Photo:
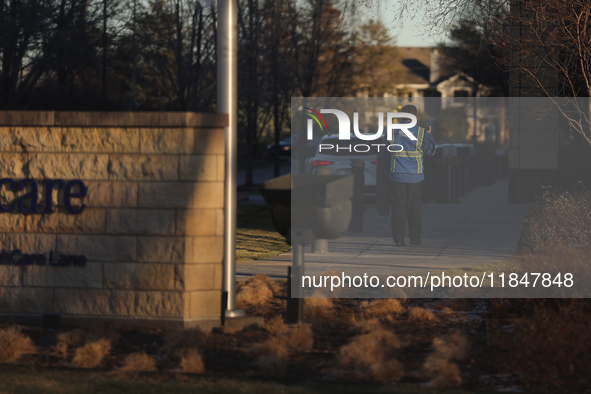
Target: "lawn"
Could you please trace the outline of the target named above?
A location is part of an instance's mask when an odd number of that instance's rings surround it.
[[[414,387],[400,388],[385,387],[380,385],[356,384],[344,384],[332,382],[312,382],[285,380],[234,378],[219,376],[191,376],[180,374],[145,373],[131,377],[117,377],[107,372],[21,366],[2,364],[0,368],[0,393],[36,394],[40,393],[71,394],[88,393],[131,394],[169,393],[173,394],[196,393],[251,393],[255,394],[274,393],[296,394],[311,393],[328,394],[336,392],[346,394],[363,393],[422,393],[426,394],[436,392],[429,389],[422,389]],[[460,391],[447,391],[451,393]]]
[[[237,262],[266,259],[290,250],[291,247],[286,242],[284,237],[275,230],[269,209],[266,205],[246,204],[239,204],[237,211],[237,231],[236,248]]]

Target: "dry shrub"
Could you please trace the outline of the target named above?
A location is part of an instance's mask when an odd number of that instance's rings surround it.
[[[183,352],[180,363],[181,368],[184,373],[205,373],[205,368],[202,356],[200,352],[197,348],[191,348]]]
[[[286,347],[289,353],[296,351],[305,351],[313,349],[313,332],[310,324],[303,323],[293,326],[284,323],[280,317],[276,317],[267,321],[264,327],[272,336],[270,339],[276,339],[275,344]]]
[[[109,355],[111,350],[111,341],[105,338],[103,338],[94,342],[88,343],[82,347],[78,348],[72,361],[72,366],[83,368],[94,368],[99,366],[105,357]]]
[[[473,311],[477,306],[477,304],[482,300],[471,298],[451,298],[453,299],[442,300],[438,303],[438,307],[441,309],[447,308],[452,310],[456,312],[461,311]]]
[[[539,298],[565,298],[582,297],[587,298],[591,296],[587,283],[591,282],[591,244],[574,248],[558,247],[551,250],[547,250],[543,253],[522,255],[515,259],[517,267],[512,270],[520,280],[528,273],[534,272],[543,273],[538,279],[535,289],[533,285],[534,277],[531,273],[527,277],[531,283],[527,289],[522,286],[517,287],[515,291],[521,287],[523,296]],[[573,282],[571,287],[554,283],[548,287],[548,279],[552,281],[556,279],[564,283],[567,273],[572,275]]]
[[[288,358],[290,354],[290,350],[288,345],[284,340],[285,337],[271,337],[266,341],[250,348],[248,352],[257,359],[257,366],[260,372],[265,375],[282,377],[286,375],[288,363]]]
[[[308,351],[313,349],[314,341],[313,333],[312,328],[310,324],[301,323],[291,329],[285,336],[285,341],[289,341],[290,352],[303,351]]]
[[[238,284],[237,288],[236,303],[239,308],[246,308],[250,306],[255,306],[264,304],[270,302],[280,291],[279,285],[271,280],[267,275],[256,275],[251,278]]]
[[[203,349],[209,335],[201,330],[198,327],[180,331],[173,333],[167,337],[161,351],[164,358],[168,360],[180,357],[183,350],[189,348]]]
[[[313,320],[321,322],[326,322],[334,320],[336,316],[335,306],[333,300],[330,298],[306,298],[304,301],[304,315],[305,319],[309,320]]]
[[[265,328],[272,336],[264,342],[255,345],[248,350],[248,353],[256,358],[258,367],[261,372],[266,375],[279,376],[285,376],[287,370],[288,360],[289,356],[296,353],[313,349],[313,332],[310,324],[302,323],[295,326],[290,326],[284,323],[279,317],[270,320],[266,323]]]
[[[448,361],[443,364],[435,377],[425,385],[428,387],[440,388],[444,388],[459,387],[462,383],[462,379],[460,375],[460,371],[458,366],[455,362]]]
[[[395,314],[404,313],[405,309],[400,302],[396,299],[379,299],[373,301],[369,303],[365,311],[367,316],[374,317],[379,317],[388,318]]]
[[[454,310],[447,306],[444,306],[439,310],[441,314],[450,316],[455,314]]]
[[[58,341],[54,349],[54,353],[56,356],[66,358],[68,354],[68,347],[66,343],[64,342],[60,342]]]
[[[401,344],[397,336],[393,333],[385,329],[378,319],[371,319],[364,323],[360,322],[358,326],[363,332],[359,335],[355,336],[349,343],[340,349],[339,360],[340,375],[351,374],[358,378],[362,379],[395,382],[399,380],[403,374],[402,364],[394,358]]]
[[[31,339],[22,333],[20,327],[13,326],[4,329],[0,329],[0,363],[12,363],[17,361],[22,355],[29,354],[36,352],[36,349]]]
[[[87,336],[87,331],[80,329],[75,329],[70,331],[61,333],[57,335],[57,343],[55,347],[55,352],[57,356],[63,357],[67,357],[67,353],[69,348],[75,348],[79,347],[83,345]]]
[[[511,352],[510,363],[512,368],[518,372],[526,384],[527,391],[536,392],[569,393],[581,393],[589,391],[589,368],[591,361],[591,299],[557,299],[549,300],[539,299],[531,315],[518,321],[516,329],[512,332],[501,332],[502,336],[496,341],[504,344],[505,348]]]
[[[266,320],[263,328],[270,333],[274,335],[278,334],[288,329],[290,327],[289,326],[285,324],[283,319],[281,316],[277,316]]]
[[[156,372],[157,370],[156,360],[151,356],[147,355],[144,351],[144,353],[133,353],[126,356],[121,367],[118,368],[116,372],[123,373],[148,372]]]
[[[584,193],[572,194],[567,192],[561,193],[551,188],[546,188],[541,198],[537,199],[524,220],[522,234],[518,248],[519,252],[538,252],[560,245],[564,246],[587,245],[591,243],[591,193]]]
[[[436,315],[430,310],[420,307],[413,307],[409,309],[409,319],[413,321],[437,321],[438,319]]]
[[[458,332],[455,332],[442,338],[435,338],[433,341],[433,351],[427,358],[423,366],[424,372],[433,379],[427,385],[431,387],[443,388],[448,387],[456,387],[461,385],[462,381],[459,368],[454,361],[466,359],[468,351],[468,340]]]
[[[234,328],[229,326],[222,326],[221,329],[221,333],[226,334],[234,334],[238,331]]]
[[[463,335],[458,332],[454,332],[442,338],[435,338],[433,341],[433,346],[434,352],[432,355],[440,358],[444,358],[450,360],[462,360],[467,357],[468,349],[468,341]]]
[[[375,318],[371,319],[362,319],[356,322],[355,324],[355,328],[362,333],[368,333],[374,331],[379,330],[383,328],[382,324],[378,318]]]

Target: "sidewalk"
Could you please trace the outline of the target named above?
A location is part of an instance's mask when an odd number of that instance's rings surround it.
[[[529,205],[508,205],[507,200],[507,180],[503,179],[488,187],[478,188],[465,195],[458,204],[424,204],[423,209],[423,227],[422,246],[408,245],[404,247],[395,247],[392,240],[388,217],[377,216],[374,206],[364,213],[364,231],[359,233],[348,232],[339,239],[329,241],[329,253],[310,253],[310,247],[305,248],[305,264],[307,272],[321,273],[331,269],[344,270],[353,274],[398,275],[405,273],[414,273],[425,270],[437,270],[458,268],[493,263],[505,260],[514,254],[521,232],[522,217],[529,209]],[[291,263],[291,251],[270,259],[237,264],[237,277],[245,277],[257,274],[265,274],[275,278],[286,278],[287,268]]]

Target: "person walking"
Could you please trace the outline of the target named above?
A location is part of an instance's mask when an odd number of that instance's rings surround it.
[[[408,129],[417,140],[413,140],[401,130],[395,129],[392,134],[392,141],[386,141],[387,145],[395,144],[399,151],[393,152],[382,150],[379,157],[379,168],[385,180],[387,173],[387,181],[383,182],[391,210],[390,218],[392,231],[392,239],[397,247],[405,247],[405,228],[408,221],[410,244],[421,245],[422,223],[422,201],[424,176],[423,169],[423,157],[433,155],[436,147],[434,139],[431,133],[431,127],[425,128],[416,125]],[[413,105],[407,105],[398,111],[417,116],[417,108]],[[401,123],[410,123],[410,119],[401,121]]]

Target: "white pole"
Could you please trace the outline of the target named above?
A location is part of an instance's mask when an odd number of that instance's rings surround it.
[[[243,311],[235,309],[236,235],[237,173],[236,159],[237,155],[237,24],[237,0],[219,0],[218,7],[217,52],[217,101],[218,113],[229,114],[229,124],[226,129],[225,148],[225,214],[224,259],[223,282],[222,290],[227,296],[227,304],[223,306],[225,313],[225,317],[234,317],[244,315]]]

